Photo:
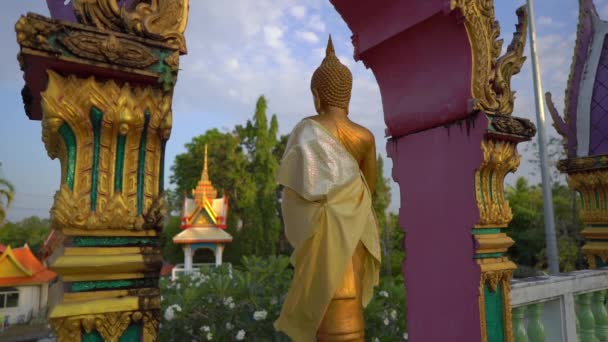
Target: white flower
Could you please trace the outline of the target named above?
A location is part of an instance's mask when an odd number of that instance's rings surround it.
[[[261,310],[263,311],[255,311],[253,315],[254,320],[258,321],[266,319],[267,315],[267,311],[265,310]]]
[[[380,341],[379,338],[375,337],[371,340],[374,342],[379,342]]]
[[[226,324],[226,328],[227,330],[231,330],[235,327],[234,326],[231,322],[227,322]]]
[[[207,325],[200,327],[200,330],[203,332],[209,332],[210,330],[209,326],[205,326]]]
[[[230,302],[232,303],[229,303],[228,307],[231,309],[234,309],[235,307],[235,306],[234,302]]]
[[[213,335],[210,331],[206,336],[207,340],[212,340],[213,336]]]
[[[385,326],[386,324],[388,327],[389,323],[389,319],[387,318],[385,318],[383,322]]]
[[[380,291],[379,294],[379,295],[383,297],[388,298],[389,296],[388,292],[387,292],[383,290],[384,291]]]
[[[397,316],[397,314],[396,310],[392,310],[390,314],[391,318],[394,320],[396,320]]]
[[[408,333],[406,332],[404,332],[403,335],[404,340],[408,340]]]
[[[168,321],[170,321],[174,319],[175,317],[175,312],[181,312],[181,307],[177,304],[173,304],[173,305],[168,306],[164,314],[165,319]]]
[[[240,329],[236,335],[236,339],[239,340],[243,340],[245,338],[246,334],[246,332],[245,331],[241,329],[241,331]]]
[[[164,301],[164,296],[161,295],[161,302]]]
[[[232,297],[228,297],[224,299],[223,300],[224,305],[230,307],[231,309],[234,308],[234,302]]]

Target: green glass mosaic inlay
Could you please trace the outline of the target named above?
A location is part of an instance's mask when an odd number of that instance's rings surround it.
[[[121,342],[137,342],[141,341],[142,333],[142,328],[141,324],[131,324],[125,330],[121,336],[118,341]],[[82,342],[104,342],[104,340],[100,334],[96,330],[92,330],[90,333],[82,332]]]
[[[120,337],[119,342],[137,342],[141,341],[142,333],[142,328],[141,324],[130,324],[124,332],[122,336]]]
[[[149,111],[145,111],[145,124],[141,136],[139,149],[138,166],[138,173],[137,196],[137,212],[140,216],[143,212],[144,200],[144,189],[145,167],[146,148],[147,132],[150,119],[150,115]]]
[[[485,317],[486,315],[486,329],[488,338],[487,342],[504,342],[504,330],[503,307],[501,283],[499,283],[495,292],[490,291],[488,284],[484,285]]]
[[[90,333],[86,333],[84,330],[82,333],[82,342],[104,342],[103,338],[102,337],[96,330],[92,330]]]
[[[115,172],[115,191],[122,192],[123,182],[124,157],[125,153],[126,136],[122,135],[119,135],[117,141],[116,155]]]
[[[595,256],[596,266],[599,268],[606,267],[608,266],[599,256]]]
[[[476,228],[472,230],[472,234],[474,235],[493,234],[497,234],[502,232],[502,228]]]
[[[102,125],[103,113],[97,107],[91,107],[90,118],[93,128],[94,135],[93,158],[92,172],[91,185],[91,201],[90,205],[91,211],[95,211],[97,202],[97,192],[99,161],[100,150],[101,130]]]
[[[158,246],[159,242],[158,238],[146,237],[74,237],[72,242],[74,246],[79,247],[105,247],[128,246]]]
[[[498,252],[496,253],[483,253],[475,254],[474,258],[477,259],[491,258],[495,258],[502,257],[504,253]]]
[[[127,288],[140,287],[156,287],[158,284],[156,279],[148,278],[142,279],[127,279],[121,280],[99,281],[89,281],[75,282],[71,283],[70,287],[72,292],[80,292],[96,290],[115,289]]]
[[[74,134],[71,128],[67,123],[63,123],[59,129],[59,133],[63,138],[66,148],[67,152],[67,156],[66,177],[65,182],[72,191],[74,187],[75,172],[76,158],[76,139]]]

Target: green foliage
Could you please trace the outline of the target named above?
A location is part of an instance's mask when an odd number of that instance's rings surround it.
[[[376,187],[374,192],[372,196],[372,205],[374,209],[378,222],[381,231],[387,227],[386,209],[387,210],[390,204],[391,199],[390,184],[390,180],[384,177],[384,166],[383,159],[379,153],[377,160],[377,164]]]
[[[170,216],[161,234],[160,239],[160,243],[162,247],[162,254],[165,261],[171,264],[176,264],[184,262],[184,257],[183,250],[180,245],[174,244],[172,240],[174,236],[180,233],[181,217],[177,216]]]
[[[244,209],[243,226],[239,239],[243,242],[239,247],[240,255],[273,255],[277,253],[281,227],[277,209],[277,194],[276,175],[279,165],[279,161],[274,153],[278,143],[277,135],[278,131],[278,122],[275,114],[273,115],[269,125],[266,114],[267,106],[267,100],[261,95],[256,104],[256,110],[252,121],[248,120],[246,126],[237,126],[236,130],[241,138],[248,155],[249,163],[246,169],[253,179],[255,199],[253,204]]]
[[[27,243],[35,254],[42,245],[48,234],[50,229],[50,221],[47,219],[42,219],[36,216],[32,216],[15,223],[11,222],[7,222],[0,230],[0,243],[14,247],[20,247]]]
[[[390,235],[389,241],[390,241],[389,248],[390,246],[390,258],[391,276],[402,276],[402,264],[404,261],[406,256],[405,251],[405,233],[401,227],[399,223],[399,219],[398,215],[394,213],[390,213],[388,219],[389,220],[388,224]]]
[[[377,339],[382,342],[403,341],[404,339],[403,335],[407,331],[406,312],[405,308],[407,307],[406,298],[406,292],[401,276],[394,278],[382,278],[380,284],[375,290],[375,296],[365,309],[364,313],[366,328],[366,340],[375,341]]]
[[[5,179],[0,177],[0,228],[5,220],[7,210],[10,206],[14,198],[15,190],[13,185],[9,181]],[[0,165],[1,167],[1,162]]]
[[[264,259],[257,257],[243,257],[242,267],[231,269],[225,264],[217,269],[207,268],[199,275],[181,277],[174,285],[167,278],[161,281],[162,296],[161,301],[163,317],[160,341],[203,341],[212,339],[219,341],[235,341],[240,330],[244,332],[243,341],[288,341],[285,336],[280,335],[274,331],[273,322],[279,314],[284,297],[289,287],[292,276],[288,257],[273,257]],[[171,313],[175,316],[172,320]]]
[[[159,341],[236,341],[240,330],[243,341],[290,341],[285,335],[275,332],[273,324],[278,317],[292,278],[292,271],[289,265],[289,258],[282,256],[272,256],[267,258],[255,257],[243,257],[242,266],[232,269],[226,264],[218,268],[205,268],[200,275],[185,276],[172,283],[167,279],[161,279],[161,298],[162,318]],[[366,326],[366,335],[370,337],[380,337],[382,341],[393,341],[386,336],[396,336],[395,340],[402,340],[405,329],[405,292],[402,279],[388,280],[383,278],[372,301],[365,310]]]
[[[507,187],[506,192],[506,197],[512,209],[513,217],[507,232],[517,243],[508,250],[511,257],[518,265],[523,266],[521,273],[529,274],[529,270],[525,271],[526,267],[530,268],[534,267],[544,269],[546,265],[544,221],[542,190],[539,185],[529,185],[525,179],[520,177],[516,182],[515,186]],[[554,184],[552,191],[559,254],[560,270],[568,271],[583,267],[580,247],[582,240],[580,236],[582,225],[578,217],[576,205],[576,196],[564,184]]]

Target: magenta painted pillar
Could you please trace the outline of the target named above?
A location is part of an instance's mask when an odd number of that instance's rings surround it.
[[[491,0],[330,0],[353,32],[354,57],[373,71],[381,92],[388,136],[387,151],[393,162],[393,177],[400,187],[401,197],[400,222],[406,233],[406,259],[403,269],[408,298],[408,332],[411,341],[512,341],[510,294],[510,282],[515,266],[504,254],[514,242],[505,232],[511,217],[511,210],[504,198],[503,182],[506,174],[515,170],[519,164],[518,143],[531,138],[536,133],[533,124],[526,120],[512,117],[514,97],[510,87],[511,76],[519,71],[526,58],[522,56],[526,38],[527,16],[524,8],[518,10],[519,24],[505,55],[499,56],[502,46]]]

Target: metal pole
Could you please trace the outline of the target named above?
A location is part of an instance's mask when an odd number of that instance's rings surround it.
[[[534,90],[536,106],[536,114],[538,134],[538,141],[543,194],[544,217],[546,248],[546,252],[550,274],[554,275],[559,273],[559,263],[555,229],[554,214],[552,198],[551,185],[546,147],[545,115],[544,110],[544,102],[542,96],[542,85],[536,48],[536,36],[533,4],[533,0],[527,0],[527,4],[529,16],[530,50],[534,84]]]

